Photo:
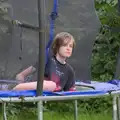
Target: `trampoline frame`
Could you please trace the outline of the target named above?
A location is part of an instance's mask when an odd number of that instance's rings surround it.
[[[44,120],[43,117],[43,102],[46,101],[61,101],[70,100],[74,101],[74,120],[78,120],[78,112],[77,103],[79,99],[84,99],[82,98],[87,99],[93,98],[106,97],[111,96],[113,99],[113,119],[111,120],[119,120],[120,118],[120,90],[118,91],[114,91],[110,93],[101,94],[91,95],[90,94],[84,95],[76,95],[60,96],[45,96],[31,97],[17,98],[19,97],[3,98],[1,96],[0,101],[1,104],[2,102],[3,112],[3,120],[7,120],[6,111],[6,103],[11,103],[26,102],[33,102],[37,103],[38,119],[39,120]]]

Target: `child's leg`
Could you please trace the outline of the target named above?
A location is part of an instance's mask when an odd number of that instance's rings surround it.
[[[32,90],[36,89],[37,85],[37,82],[30,82],[28,83],[23,83],[19,84],[12,89],[16,90]],[[56,87],[56,83],[52,81],[48,81],[44,80],[43,85],[43,90],[52,91],[54,91]]]
[[[54,91],[56,88],[56,83],[52,81],[48,81],[44,80],[43,85],[43,90],[52,91]]]

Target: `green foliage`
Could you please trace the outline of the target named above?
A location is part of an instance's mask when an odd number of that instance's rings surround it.
[[[111,111],[112,109],[112,97],[106,97],[104,98],[96,98],[86,99],[82,99],[78,100],[78,104],[79,112],[82,113],[90,113],[94,112],[95,113],[99,113],[103,112],[106,113]],[[45,104],[45,108],[49,110],[47,111],[52,111],[62,113],[71,113],[71,115],[74,111],[74,101],[61,101],[63,102],[59,101],[61,102],[57,101],[58,102],[53,101],[55,102],[48,102]],[[103,110],[104,108],[104,112]]]
[[[96,0],[96,7],[97,13],[100,19],[102,25],[101,28],[100,33],[97,35],[93,50],[92,61],[92,77],[94,80],[101,81],[106,81],[112,79],[113,79],[115,71],[116,65],[117,56],[118,52],[118,49],[120,45],[120,39],[119,41],[120,33],[120,27],[119,29],[120,23],[120,15],[118,11],[117,2],[116,0]]]
[[[79,111],[82,113],[90,113],[94,112],[95,113],[99,113],[103,112],[106,113],[110,111],[111,111],[112,105],[112,101],[111,97],[108,97],[104,98],[93,98],[86,100],[80,100],[79,103]]]
[[[102,113],[107,114],[105,113],[111,112],[112,108],[112,97],[106,97],[104,98],[98,98],[84,99],[78,100],[78,110],[79,110],[78,112],[82,114],[91,113],[92,115],[92,113],[96,114],[98,113]],[[74,113],[74,101],[52,101],[44,103],[44,109],[43,107],[44,112],[48,112],[55,113],[63,114],[64,115],[69,114],[73,115]],[[7,104],[7,116],[10,117],[14,117],[20,115],[22,114],[20,113],[24,113],[25,117],[26,116],[29,114],[30,114],[35,117],[36,117],[37,113],[37,108],[36,110],[37,104],[25,103],[13,104],[9,103],[11,104]]]

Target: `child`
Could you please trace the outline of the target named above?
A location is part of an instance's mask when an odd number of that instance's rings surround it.
[[[45,80],[43,82],[43,90],[54,91],[74,91],[75,89],[75,74],[73,69],[66,61],[66,59],[70,57],[72,54],[73,49],[75,45],[75,41],[72,35],[66,32],[62,32],[58,34],[57,34],[53,42],[51,50],[52,50],[52,54],[49,58],[45,68],[45,72],[44,77],[45,75]],[[23,80],[24,82],[25,77],[37,70],[37,64],[33,66],[31,66],[20,73],[16,76],[16,79],[19,80]],[[33,81],[35,82],[22,83],[13,88],[16,90],[25,90],[36,89],[37,83],[37,81]]]

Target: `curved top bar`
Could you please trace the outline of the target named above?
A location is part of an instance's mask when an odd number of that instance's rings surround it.
[[[25,97],[21,98],[23,97],[19,98],[18,97],[4,98],[0,98],[0,103],[6,102],[10,102],[8,103],[13,102],[31,102],[46,101],[51,101],[66,100],[74,100],[81,99],[85,98],[83,99],[87,98],[85,99],[90,98],[95,98],[102,97],[111,96],[115,96],[120,94],[120,91],[113,91],[115,92],[111,92],[111,94],[107,93],[107,92],[103,94],[98,94],[94,95],[90,94],[86,95],[76,95],[62,96],[45,96],[31,97],[27,97],[23,98]]]

